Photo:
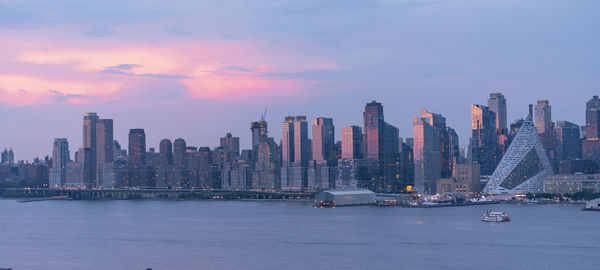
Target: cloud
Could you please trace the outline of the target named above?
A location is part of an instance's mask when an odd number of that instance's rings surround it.
[[[182,79],[189,78],[189,76],[175,75],[167,74],[145,73],[134,73],[134,69],[143,67],[142,65],[132,64],[119,64],[121,65],[112,66],[104,68],[100,73],[119,75],[131,76],[140,77],[149,77],[167,79]]]
[[[61,103],[66,103],[70,104],[77,103],[86,103],[111,100],[110,95],[113,94],[126,87],[127,82],[112,81],[108,80],[104,81],[91,81],[74,79],[66,80],[59,78],[46,78],[37,74],[17,75],[0,74],[0,100],[7,104],[14,106],[20,106],[46,104]]]
[[[85,33],[87,36],[94,37],[103,37],[112,35],[116,33],[116,31],[110,27],[109,26],[105,26],[103,27],[95,28],[90,30]]]
[[[60,104],[71,103],[87,103],[88,100],[89,102],[89,97],[86,95],[78,94],[74,94],[64,93],[57,90],[53,90],[51,89],[47,91],[49,92],[51,97],[54,101],[54,103]]]
[[[0,81],[0,86],[12,93],[10,105],[26,105],[50,103],[95,102],[111,101],[117,99],[127,102],[128,92],[141,97],[144,90],[142,86],[161,85],[165,87],[155,87],[144,96],[145,100],[153,98],[157,101],[186,98],[203,99],[235,99],[252,97],[271,98],[279,98],[301,93],[297,91],[307,84],[298,78],[270,77],[264,75],[278,71],[287,73],[338,68],[337,64],[331,61],[258,42],[187,38],[183,40],[153,44],[110,38],[93,41],[68,42],[60,40],[43,40],[39,43],[38,37],[26,39],[0,39],[5,46],[6,58],[2,65],[17,67],[13,69],[0,68],[0,80],[3,75],[11,77],[8,81]],[[17,97],[15,91],[20,88],[31,90],[28,98],[22,99]],[[166,81],[172,81],[173,85],[167,86]],[[172,87],[178,88],[176,92],[172,92]],[[48,92],[49,88],[59,92]],[[185,90],[186,94],[180,93],[181,89]],[[310,85],[315,82],[311,78]]]
[[[105,68],[107,69],[111,69],[124,70],[131,70],[135,68],[142,67],[141,65],[135,64],[122,64],[118,65]]]
[[[251,72],[250,69],[246,68],[247,67],[233,66],[227,66],[222,68],[224,69],[222,70],[227,70],[241,72]]]

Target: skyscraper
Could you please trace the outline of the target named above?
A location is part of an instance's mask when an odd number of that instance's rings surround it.
[[[104,170],[104,166],[107,164],[111,164],[114,160],[113,142],[113,119],[98,119],[96,123],[96,159],[97,165],[95,173],[95,178],[98,180],[102,179],[102,174]]]
[[[496,114],[496,130],[501,131],[500,134],[505,134],[508,129],[507,122],[507,105],[506,100],[503,94],[499,93],[491,93],[488,102],[488,106],[490,110]]]
[[[233,137],[231,133],[227,133],[225,137],[221,137],[220,140],[220,147],[221,145],[224,149],[224,150],[230,153],[231,153],[232,157],[236,157],[239,156],[240,151],[239,142],[239,137]]]
[[[294,151],[294,124],[295,118],[291,116],[286,116],[282,126],[282,141],[281,145],[282,151],[282,165],[287,166],[291,165],[294,161],[295,156]]]
[[[480,163],[480,170],[482,175],[491,175],[494,171],[499,159],[498,156],[498,136],[496,130],[496,115],[489,108],[481,105],[471,104],[472,135],[470,142],[470,149],[469,153],[470,161],[476,163]]]
[[[416,117],[418,116],[413,116],[413,147],[414,169],[414,185],[417,192],[434,193],[436,189],[436,181],[441,178],[442,165],[441,163],[440,138],[441,140],[440,130],[431,124],[432,123],[431,119]]]
[[[14,153],[12,149],[8,150],[5,148],[1,155],[1,163],[4,164],[14,164]]]
[[[538,131],[538,133],[544,133],[549,130],[551,129],[551,124],[552,120],[551,115],[551,107],[548,100],[539,100],[536,105],[535,108],[535,125]]]
[[[491,176],[484,189],[484,193],[489,194],[524,194],[528,192],[535,193],[542,191],[542,182],[546,176],[552,173],[552,167],[544,150],[536,128],[532,120],[531,111],[529,115],[523,123],[510,146]]]
[[[186,143],[184,139],[180,138],[179,138],[174,141],[174,145],[173,164],[177,167],[183,167],[185,163],[185,161]]]
[[[96,142],[97,160],[98,164],[110,163],[114,160],[113,145],[113,119],[98,119],[96,125]]]
[[[66,185],[66,167],[70,160],[70,154],[68,146],[68,142],[66,138],[56,138],[54,142],[52,154],[52,168],[49,174],[49,188],[60,188]]]
[[[460,148],[459,139],[458,135],[454,129],[450,127],[446,127],[446,138],[448,149],[447,147],[448,155],[447,153],[448,158],[442,160],[447,163],[443,167],[449,168],[452,171],[454,171],[454,165],[461,162]]]
[[[363,114],[364,133],[365,155],[366,158],[372,160],[380,161],[383,157],[384,139],[384,133],[385,125],[383,111],[383,107],[380,103],[373,101],[365,106],[365,110]]]
[[[294,160],[295,166],[301,166],[305,167],[308,165],[310,149],[308,134],[308,124],[305,116],[296,116],[294,124]]]
[[[66,186],[81,188],[82,187],[94,187],[96,184],[93,177],[92,165],[93,165],[92,161],[94,156],[90,148],[80,148],[75,154],[75,163],[67,163],[66,182]]]
[[[421,110],[421,118],[434,128],[436,129],[437,136],[439,136],[439,145],[441,157],[441,177],[446,178],[450,177],[452,173],[452,168],[453,160],[452,155],[455,153],[451,152],[454,150],[451,145],[449,134],[447,132],[446,120],[441,114],[437,114],[429,112],[425,110]],[[456,133],[452,134],[455,135]]]
[[[252,179],[252,188],[256,190],[273,191],[279,191],[281,188],[281,175],[282,177],[281,169],[282,169],[280,160],[281,160],[279,149],[273,138],[267,138],[258,145],[257,161],[255,165],[255,170]]]
[[[183,187],[187,181],[187,169],[186,150],[187,146],[185,140],[181,138],[179,138],[174,141],[173,146],[173,163],[175,175],[171,182],[170,181],[170,186],[175,187]]]
[[[90,168],[93,173],[93,177],[96,178],[97,170],[97,123],[99,119],[98,114],[91,112],[85,114],[83,118],[83,148],[89,148],[90,154],[91,166],[93,167]]]
[[[268,138],[268,126],[266,121],[262,120],[260,121],[252,122],[251,124],[252,146],[255,151],[260,143]]]
[[[130,129],[129,133],[128,156],[128,162],[132,168],[138,168],[146,164],[146,141],[144,129]]]
[[[596,96],[592,96],[594,97],[586,102],[586,128],[585,126],[586,134],[586,138],[591,139],[600,139],[600,99]]]
[[[580,127],[573,123],[566,121],[557,121],[555,126],[558,145],[558,149],[557,158],[562,160],[566,160],[575,159],[581,158],[581,148],[580,131]]]
[[[283,166],[281,169],[281,189],[287,191],[301,191],[305,190],[308,184],[307,167],[308,167],[310,152],[310,146],[308,136],[308,125],[305,116],[297,116],[295,117],[287,116],[283,125],[282,138],[282,160]]]
[[[173,177],[173,149],[171,141],[168,139],[162,139],[159,144],[159,161],[157,171],[156,187],[169,187],[170,183],[169,179]]]
[[[196,187],[200,186],[199,185],[200,159],[198,149],[197,147],[186,146],[186,162],[187,160],[186,169],[187,174],[184,180],[188,180],[182,185],[187,188]]]
[[[323,164],[333,159],[333,149],[335,141],[334,132],[333,120],[329,118],[320,117],[315,119],[313,127],[312,152],[312,159],[316,161]]]
[[[596,96],[592,96],[594,97],[586,102],[586,116],[585,137],[586,139],[582,141],[582,158],[585,159],[597,161],[600,161],[600,99]]]
[[[384,144],[382,162],[382,168],[383,174],[382,180],[378,185],[377,189],[382,192],[395,192],[397,189],[399,179],[397,158],[400,151],[400,145],[399,130],[394,126],[388,123],[384,123]]]
[[[168,139],[162,139],[159,145],[159,164],[162,166],[168,166],[173,165],[173,155],[172,144],[170,140]]]
[[[212,187],[211,170],[211,155],[212,157],[211,151],[209,147],[200,147],[198,150],[199,173],[198,180],[198,184],[200,188],[206,189]]]
[[[363,159],[363,139],[362,128],[354,125],[349,127],[344,127],[342,130],[342,159]]]

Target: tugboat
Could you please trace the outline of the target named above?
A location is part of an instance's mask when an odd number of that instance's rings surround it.
[[[486,210],[483,214],[482,221],[489,222],[506,222],[510,221],[510,217],[504,212],[500,212],[488,210]]]

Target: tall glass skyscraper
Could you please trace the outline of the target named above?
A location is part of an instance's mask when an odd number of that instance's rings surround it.
[[[91,166],[90,170],[92,171],[92,176],[95,180],[97,172],[97,123],[99,119],[98,114],[91,112],[85,114],[83,118],[83,148],[90,148],[90,162]]]
[[[500,134],[504,134],[508,131],[507,120],[507,103],[505,98],[503,94],[499,93],[491,93],[488,102],[488,106],[490,110],[496,114],[496,129],[502,132]]]
[[[535,108],[535,125],[538,131],[538,133],[544,133],[549,130],[551,129],[551,124],[552,120],[551,113],[551,107],[548,100],[539,100],[536,105]]]
[[[128,150],[128,162],[132,168],[138,168],[146,164],[146,141],[144,129],[130,129],[128,139],[129,139]]]
[[[586,137],[589,139],[600,139],[600,100],[597,96],[593,96],[593,98],[586,102]]]
[[[421,192],[429,193],[431,194],[435,192],[436,188],[435,184],[437,180],[441,178],[441,171],[442,171],[440,141],[441,137],[439,128],[437,128],[431,123],[436,123],[430,118],[413,116],[413,147],[414,169],[414,183],[416,191]]]
[[[333,159],[333,151],[335,140],[334,127],[332,118],[319,117],[314,120],[313,130],[312,149],[312,159],[320,163],[324,163]]]
[[[49,188],[60,188],[66,185],[66,169],[67,165],[70,161],[70,155],[67,138],[55,138],[54,142],[52,154],[52,168],[49,174]]]
[[[470,148],[469,155],[471,162],[480,164],[481,172],[482,175],[491,175],[493,172],[499,160],[498,141],[498,136],[496,130],[496,117],[495,113],[485,106],[475,104],[471,104],[472,136],[470,142]]]
[[[363,124],[365,151],[365,156],[367,159],[380,161],[382,159],[384,150],[384,133],[385,125],[383,111],[383,107],[380,103],[373,101],[365,106],[365,110],[363,114]]]
[[[342,128],[342,159],[363,159],[363,139],[362,128],[358,126],[353,126],[347,127]]]

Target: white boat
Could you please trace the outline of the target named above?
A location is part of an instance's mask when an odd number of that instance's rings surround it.
[[[506,222],[510,221],[510,218],[507,213],[503,212],[501,212],[488,210],[484,212],[482,219],[482,221],[489,222]]]

